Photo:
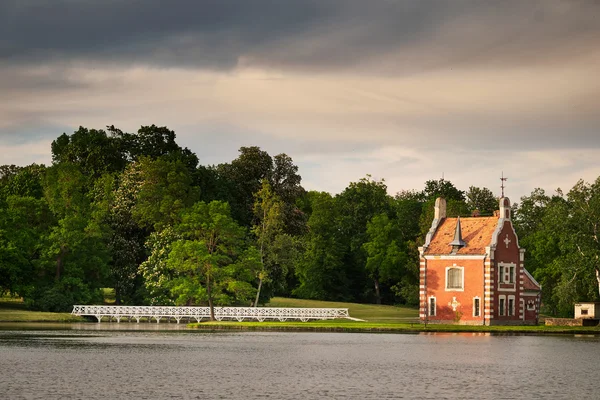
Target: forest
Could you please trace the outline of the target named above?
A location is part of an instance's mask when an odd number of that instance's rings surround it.
[[[418,250],[431,223],[435,198],[442,196],[448,201],[448,216],[493,215],[499,200],[489,188],[472,186],[463,191],[444,179],[428,180],[421,190],[408,189],[390,196],[384,180],[376,180],[368,175],[336,194],[304,190],[297,166],[287,154],[271,155],[257,147],[241,147],[237,159],[218,165],[202,165],[193,150],[177,145],[175,133],[166,127],[143,126],[135,133],[124,132],[113,126],[98,130],[81,127],[71,135],[62,134],[51,143],[52,165],[0,165],[0,292],[22,297],[31,310],[70,311],[73,304],[90,304],[103,302],[103,288],[114,288],[117,304],[180,305],[234,305],[255,306],[267,303],[272,296],[384,304],[418,305]],[[570,316],[575,302],[600,300],[600,245],[598,237],[600,218],[600,177],[593,183],[579,181],[565,194],[559,189],[550,195],[539,188],[513,203],[514,223],[520,246],[526,248],[526,267],[542,286],[542,312],[548,315]]]

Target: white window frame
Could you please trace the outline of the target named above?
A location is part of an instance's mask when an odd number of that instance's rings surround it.
[[[507,298],[506,306],[507,316],[514,316],[515,314],[515,296],[513,295],[508,295]],[[512,307],[511,304],[511,300],[512,302]]]
[[[510,291],[514,292],[516,289],[516,277],[517,265],[514,263],[498,263],[498,286],[501,284],[512,285],[510,288],[506,288],[498,287],[499,291]]]
[[[437,314],[437,301],[435,296],[430,296],[427,304],[427,312],[429,316],[436,316]],[[434,305],[433,309],[433,313],[431,313],[431,309],[432,301],[433,299],[433,305]]]
[[[453,264],[453,266],[446,267],[445,272],[445,291],[450,291],[463,292],[464,290],[464,267]],[[461,287],[459,288],[450,288],[448,287],[449,281],[449,270],[452,269],[459,269],[461,272]]]
[[[477,296],[473,298],[473,316],[476,317],[480,317],[481,315],[481,300],[479,296]],[[478,303],[478,307],[476,307],[476,303]]]
[[[505,316],[506,314],[506,296],[502,296],[504,295],[498,297],[498,315],[501,316]]]

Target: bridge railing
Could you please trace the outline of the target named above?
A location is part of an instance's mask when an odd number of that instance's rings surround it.
[[[153,318],[158,324],[162,318],[173,319],[179,323],[181,319],[195,320],[199,322],[210,317],[210,307],[169,306],[120,306],[98,305],[75,305],[71,314],[81,316],[95,316],[100,323],[104,317],[119,322],[124,318],[130,320],[135,319],[138,324],[143,317],[150,322]],[[277,320],[281,321],[292,320],[299,320],[305,322],[309,320],[319,320],[341,318],[350,318],[348,309],[340,308],[294,308],[272,307],[214,307],[215,320],[233,320],[242,321],[247,319],[260,321],[269,320]]]

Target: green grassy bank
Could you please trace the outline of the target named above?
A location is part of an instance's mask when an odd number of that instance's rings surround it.
[[[350,317],[361,319],[373,323],[409,323],[418,321],[418,310],[415,308],[397,306],[351,303],[320,301],[275,297],[265,306],[270,307],[287,307],[310,308],[348,308]]]
[[[474,334],[487,333],[507,334],[516,333],[547,334],[600,334],[600,327],[567,327],[539,325],[535,326],[476,326],[454,325],[436,325],[430,324],[426,327],[418,321],[418,309],[407,307],[335,302],[330,302],[274,297],[267,306],[272,307],[339,308],[348,308],[350,316],[365,321],[338,320],[299,322],[294,321],[278,322],[274,321],[254,322],[243,322],[229,321],[193,323],[188,326],[198,329],[207,330],[236,330],[259,331],[309,331],[332,332],[379,332],[402,333],[439,332]]]
[[[305,331],[328,332],[379,332],[402,333],[438,332],[473,334],[491,333],[504,334],[520,333],[543,334],[600,334],[600,327],[570,327],[548,326],[482,326],[430,325],[426,327],[418,322],[418,310],[413,308],[383,305],[331,302],[285,298],[276,297],[266,306],[273,307],[335,308],[348,308],[350,316],[365,321],[338,320],[299,322],[294,321],[280,322],[273,321],[257,322],[236,322],[232,321],[208,322],[187,325],[200,330],[217,331],[222,330],[245,331]],[[0,322],[56,322],[63,323],[88,321],[84,318],[75,316],[68,313],[60,313],[40,312],[27,310],[21,299],[8,297],[0,297]]]
[[[20,298],[4,297],[0,297],[0,322],[58,322],[62,323],[69,322],[82,322],[86,320],[82,317],[74,316],[69,313],[58,313],[34,311],[27,310],[24,303]]]
[[[419,323],[392,323],[358,322],[346,320],[328,320],[330,321],[298,322],[236,322],[232,321],[206,322],[189,324],[190,327],[202,330],[216,331],[220,330],[247,331],[302,331],[325,332],[359,332],[370,333],[374,332],[389,333],[404,333],[439,332],[473,334],[493,333],[500,334],[600,334],[600,327],[567,327],[539,325],[535,326],[477,326],[455,325],[434,325],[430,324],[426,327]]]

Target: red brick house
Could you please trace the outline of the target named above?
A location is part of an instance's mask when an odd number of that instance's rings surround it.
[[[435,205],[435,216],[423,247],[419,247],[420,255],[420,318],[422,322],[433,323],[449,323],[477,325],[501,325],[536,324],[538,320],[541,287],[524,267],[524,256],[525,250],[519,247],[518,240],[512,224],[510,202],[508,198],[501,198],[499,202],[499,211],[492,217],[446,218],[446,201],[442,198],[437,198]]]

